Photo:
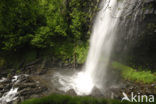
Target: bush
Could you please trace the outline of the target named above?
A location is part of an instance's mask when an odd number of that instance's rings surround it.
[[[88,45],[81,44],[83,45],[79,45],[74,49],[77,56],[76,59],[77,59],[77,63],[82,64],[86,61],[87,56],[88,52],[88,47],[89,49]]]
[[[147,83],[152,83],[156,81],[156,76],[151,73],[151,71],[137,71],[137,70],[132,68],[125,65],[123,65],[117,62],[113,62],[112,65],[112,67],[121,71],[122,76],[124,79],[138,82]]]

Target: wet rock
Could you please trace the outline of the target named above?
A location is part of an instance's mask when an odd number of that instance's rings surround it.
[[[145,92],[148,94],[152,94],[154,92],[150,91],[152,90],[148,88],[147,87]]]
[[[18,88],[17,95],[17,99],[13,101],[7,103],[7,104],[11,103],[12,104],[17,104],[25,99],[30,98],[32,94],[33,95],[39,95],[43,92],[47,90],[46,87],[42,87],[44,86],[39,83],[35,83],[37,82],[30,77],[30,76],[23,74],[20,75],[15,75],[17,76],[10,75],[7,79],[7,81],[3,82],[0,83],[0,97],[4,96],[8,91],[10,91],[11,88]],[[2,102],[5,103],[5,101]]]
[[[71,89],[65,93],[69,95],[75,96],[78,95],[76,93],[73,89]]]
[[[33,96],[32,94],[30,98],[36,98],[41,97],[39,95],[35,94],[33,94]]]
[[[19,98],[15,100],[11,103],[14,104],[19,104],[21,100],[19,99],[21,98]]]
[[[45,74],[48,70],[48,68],[43,68],[37,73],[40,75],[41,75]]]
[[[155,87],[156,85],[156,84],[151,84],[152,87]]]
[[[24,97],[19,97],[21,102],[24,101]]]
[[[19,83],[14,86],[14,87],[18,87],[20,91],[20,89],[29,88],[27,87],[31,88],[35,88],[36,86],[36,84],[31,82],[32,83],[28,82],[30,83]]]
[[[3,90],[6,90],[7,91],[11,89],[12,85],[13,84],[8,83],[10,84],[5,84]]]
[[[2,82],[0,83],[2,84],[6,84],[11,83],[11,80],[9,79],[7,79]]]
[[[132,91],[134,94],[138,94],[139,93],[143,95],[148,95],[153,94],[151,95],[156,94],[155,88],[156,89],[154,86],[155,86],[155,83],[151,84],[145,84],[141,83],[143,84],[134,82],[127,82],[129,81],[125,82],[125,84],[128,84],[128,86],[124,88],[120,89],[121,93],[120,97],[121,96],[122,98],[122,92],[124,92],[129,96],[131,96]]]
[[[92,91],[92,94],[90,95],[97,96],[102,96],[103,95],[100,90],[96,87],[94,87]]]
[[[44,91],[45,91],[45,89],[40,87],[41,88],[32,88],[34,89],[30,88],[26,88],[22,90],[19,91],[20,96],[23,96],[28,98],[32,95],[36,94],[41,93]]]
[[[24,88],[24,89],[19,91],[19,95],[22,96],[28,96],[29,94],[33,94],[34,91],[30,88]]]
[[[3,90],[4,86],[3,84],[0,84],[0,90]]]

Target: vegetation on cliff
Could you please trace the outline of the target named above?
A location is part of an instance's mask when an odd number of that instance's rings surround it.
[[[71,0],[70,2],[67,0],[35,0],[31,1],[21,0],[13,0],[9,1],[1,0],[0,5],[0,51],[1,51],[0,55],[4,60],[10,56],[22,54],[21,56],[31,51],[35,52],[33,57],[38,57],[47,50],[48,50],[51,55],[60,58],[61,60],[65,60],[70,59],[71,64],[75,60],[76,62],[83,63],[85,59],[81,55],[86,55],[88,45],[87,41],[89,37],[90,33],[89,31],[91,26],[90,25],[93,18],[94,11],[96,10],[98,4],[96,1],[93,5],[94,0],[91,4],[91,0],[84,0],[86,1],[78,0]],[[85,53],[82,53],[78,50],[86,51]]]
[[[143,71],[143,69],[137,70],[130,67],[117,62],[113,62],[112,65],[113,68],[119,70],[121,72],[121,76],[126,80],[133,81],[134,82],[148,84],[155,83],[156,81],[156,77],[153,73],[152,74],[150,70],[146,71]]]

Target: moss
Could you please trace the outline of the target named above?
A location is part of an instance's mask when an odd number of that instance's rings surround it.
[[[0,68],[2,68],[5,64],[5,60],[4,59],[0,57]]]
[[[84,97],[79,97],[81,96],[74,97],[66,95],[62,95],[52,94],[52,95],[40,98],[34,98],[23,102],[20,104],[106,104],[107,102],[106,100],[102,99],[96,99],[92,97],[86,97],[88,96]]]
[[[103,98],[96,98],[88,96],[73,96],[75,97],[71,96],[65,95],[51,94],[53,95],[43,97],[41,98],[35,98],[27,100],[21,103],[22,104],[133,104],[135,103],[131,103],[126,101],[121,102],[120,100],[111,100],[107,99],[107,100]]]
[[[155,75],[150,72],[152,71],[137,71],[137,70],[130,67],[117,62],[113,62],[112,65],[113,68],[116,69],[120,70],[123,78],[127,80],[129,80],[137,82],[145,83],[149,84],[155,82],[156,80],[156,76]]]

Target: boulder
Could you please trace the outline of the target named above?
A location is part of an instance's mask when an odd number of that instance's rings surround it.
[[[75,91],[73,90],[75,89],[71,89],[69,90],[65,93],[72,96],[76,96],[77,95]]]

